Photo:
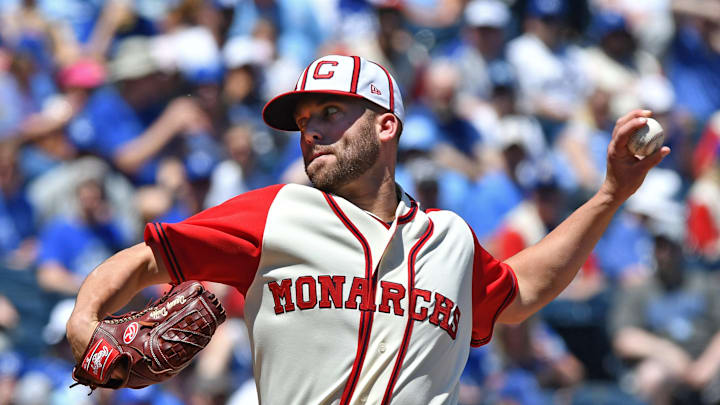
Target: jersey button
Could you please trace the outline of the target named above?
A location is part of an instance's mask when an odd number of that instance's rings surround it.
[[[384,353],[386,351],[386,347],[385,343],[380,343],[379,346],[379,351],[380,353]]]
[[[367,401],[367,396],[361,396],[363,397],[359,397],[361,398],[359,399],[361,403],[366,403]]]

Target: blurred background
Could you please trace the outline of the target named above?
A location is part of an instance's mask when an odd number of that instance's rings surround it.
[[[400,147],[397,181],[426,208],[452,209],[465,218],[490,252],[503,259],[538,241],[596,190],[605,175],[605,153],[616,118],[633,108],[648,108],[662,125],[672,154],[650,173],[644,186],[625,204],[575,280],[563,294],[530,320],[518,326],[497,326],[492,343],[472,351],[460,386],[461,404],[720,404],[720,295],[717,282],[720,266],[720,1],[714,0],[91,0],[1,0],[0,9],[0,404],[132,404],[165,405],[256,404],[242,296],[220,285],[209,285],[223,300],[230,316],[208,347],[181,375],[165,384],[141,390],[97,391],[89,397],[87,387],[70,388],[72,360],[63,331],[81,281],[93,268],[116,251],[141,241],[144,222],[176,222],[240,193],[279,182],[307,183],[296,134],[275,132],[261,123],[261,106],[274,95],[292,89],[301,70],[317,56],[332,53],[361,55],[385,65],[399,81],[407,112]],[[144,291],[129,308],[143,306],[162,292],[159,288]]]

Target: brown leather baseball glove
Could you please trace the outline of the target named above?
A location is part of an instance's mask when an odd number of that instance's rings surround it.
[[[208,344],[217,327],[225,320],[225,311],[216,297],[196,281],[187,281],[174,287],[160,299],[141,311],[128,313],[118,317],[109,317],[99,323],[81,360],[74,368],[72,378],[79,384],[86,385],[94,389],[98,387],[113,388],[142,388],[171,378],[187,366],[195,355]],[[113,370],[119,367],[123,375],[122,380],[113,376]]]

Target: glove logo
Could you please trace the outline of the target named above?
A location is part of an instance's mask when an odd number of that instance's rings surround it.
[[[95,378],[101,381],[103,380],[108,367],[119,354],[110,344],[103,339],[100,339],[84,359],[82,364],[82,368]]]
[[[138,323],[136,322],[132,322],[132,323],[128,325],[123,334],[123,341],[125,344],[129,344],[134,340],[137,335],[139,327]]]
[[[154,320],[162,318],[167,317],[168,311],[178,304],[182,305],[186,303],[185,296],[179,294],[179,296],[170,301],[163,307],[157,309],[149,313],[149,317]]]
[[[91,363],[92,373],[98,376],[98,373],[102,367],[104,363],[105,358],[109,356],[111,350],[107,346],[103,345],[99,352],[93,354]]]

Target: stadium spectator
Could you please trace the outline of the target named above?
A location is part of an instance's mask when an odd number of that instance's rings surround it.
[[[653,55],[637,46],[637,42],[631,31],[625,18],[622,14],[606,11],[602,11],[593,16],[589,29],[589,36],[596,45],[585,48],[581,53],[581,61],[585,74],[595,89],[605,91],[611,95],[610,106],[611,117],[620,117],[623,111],[641,106],[642,89],[636,87],[641,77],[649,75],[659,75],[661,71],[660,63]]]
[[[428,125],[433,126],[429,130],[434,132],[438,135],[437,144],[434,149],[433,159],[443,166],[462,173],[470,179],[476,179],[480,174],[482,156],[480,135],[467,119],[460,115],[457,107],[459,90],[461,85],[461,79],[459,69],[449,60],[435,60],[427,69],[423,78],[423,91],[418,103],[408,109],[408,120],[415,116],[421,116],[425,118]]]
[[[248,121],[259,124],[263,104],[261,96],[264,79],[263,68],[268,66],[272,60],[274,51],[273,46],[268,40],[258,38],[237,36],[229,39],[223,48],[223,56],[226,69],[223,86],[223,97],[227,110],[229,122],[233,125],[238,125]]]
[[[77,214],[71,218],[59,218],[47,225],[40,233],[40,251],[38,261],[38,283],[44,290],[65,295],[74,295],[89,272],[106,257],[128,246],[127,236],[123,234],[109,209],[102,183],[97,180],[91,179],[80,183],[76,186]]]
[[[209,119],[193,99],[185,97],[175,98],[164,108],[171,96],[169,78],[160,72],[151,54],[148,38],[132,37],[123,40],[118,46],[115,56],[110,63],[110,74],[116,84],[97,89],[90,97],[83,111],[87,119],[85,132],[76,142],[80,150],[96,154],[111,162],[119,169],[139,184],[154,183],[157,169],[163,153],[169,153],[172,141],[185,135],[189,139],[194,131],[206,131],[210,124]]]
[[[560,135],[557,142],[558,150],[566,163],[568,170],[558,174],[564,177],[566,182],[574,184],[573,188],[581,194],[587,194],[601,183],[604,175],[606,165],[604,151],[610,142],[612,126],[614,121],[610,111],[610,101],[612,96],[607,90],[595,89],[585,102],[576,112]]]
[[[623,210],[612,221],[606,233],[595,247],[599,266],[610,283],[614,285],[644,284],[652,273],[653,260],[652,241],[654,228],[660,227],[677,230],[682,228],[684,221],[684,207],[678,200],[678,196],[681,192],[682,180],[676,172],[666,169],[655,168],[649,172],[644,185],[627,202]]]
[[[672,2],[677,28],[673,39],[667,51],[665,66],[668,76],[677,92],[677,102],[679,106],[689,111],[697,121],[703,122],[709,118],[716,110],[720,109],[720,44],[717,38],[720,27],[720,15],[716,1],[700,2],[679,0]]]
[[[562,396],[570,397],[572,395],[557,389],[571,389],[582,381],[585,371],[577,358],[569,352],[562,339],[547,326],[536,317],[517,325],[505,325],[497,330],[498,345],[501,358],[504,364],[503,370],[505,380],[499,391],[501,400],[514,400],[521,403],[557,403],[562,402]],[[558,397],[552,399],[554,395]]]
[[[473,0],[466,6],[464,16],[465,28],[462,44],[451,54],[452,58],[458,62],[464,84],[460,90],[465,98],[479,98],[483,100],[489,100],[492,94],[493,82],[491,75],[491,68],[494,63],[505,63],[506,28],[512,17],[509,7],[502,0]]]
[[[502,168],[501,150],[510,144],[517,143],[522,146],[527,155],[527,160],[534,166],[539,165],[548,158],[549,149],[540,123],[533,115],[524,113],[518,109],[517,93],[518,89],[517,77],[513,68],[509,63],[499,60],[491,64],[487,73],[491,88],[488,103],[477,103],[458,108],[468,119],[481,135],[482,141],[481,155],[482,171],[492,170]]]
[[[634,389],[643,398],[653,403],[709,404],[718,402],[717,384],[720,368],[720,335],[717,331],[720,327],[720,301],[716,292],[718,287],[716,274],[694,271],[687,266],[677,235],[660,231],[655,233],[654,242],[655,276],[648,282],[623,289],[615,302],[610,326],[615,350],[627,362]]]
[[[271,184],[271,179],[259,166],[253,146],[253,138],[255,134],[255,127],[250,125],[239,125],[229,129],[224,136],[224,145],[229,157],[219,164],[213,172],[211,177],[210,188],[204,202],[205,207],[214,206],[244,192]]]
[[[19,171],[17,151],[17,146],[8,141],[0,142],[0,262],[2,267],[17,269],[28,269],[34,264],[36,256],[36,217],[34,207],[30,204],[27,194],[26,185]]]
[[[508,59],[517,72],[520,90],[519,100],[522,104],[523,111],[533,113],[541,120],[547,140],[552,144],[557,133],[584,99],[588,91],[587,79],[581,67],[579,48],[564,38],[563,29],[566,23],[567,0],[552,1],[528,0],[523,35],[511,40],[507,45]]]
[[[720,166],[716,165],[705,170],[703,174],[691,185],[687,198],[688,213],[687,226],[687,233],[688,245],[690,253],[698,257],[700,262],[711,269],[716,269],[720,259],[720,206],[718,202],[720,198]]]

